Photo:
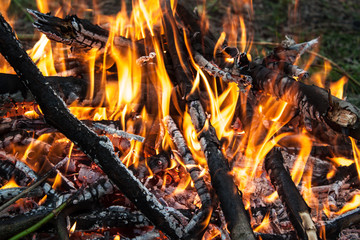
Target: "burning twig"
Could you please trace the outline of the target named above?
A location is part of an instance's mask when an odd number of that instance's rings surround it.
[[[0,192],[0,204],[6,201],[15,197],[20,198],[19,197],[19,194],[24,193],[27,188],[25,187],[17,187],[15,188],[11,188],[1,189]],[[23,196],[20,197],[40,197],[44,195],[44,192],[42,188],[41,187],[37,187],[33,189],[30,189],[32,190],[26,192]],[[3,206],[1,206],[0,211],[1,213],[1,208],[3,208]]]
[[[203,69],[211,75],[215,77],[220,77],[223,81],[228,82],[234,82],[244,87],[248,86],[251,82],[251,77],[249,76],[241,75],[243,76],[238,76],[234,75],[229,72],[225,72],[215,65],[211,63],[203,57],[200,53],[196,52],[195,51],[194,58],[195,62]]]
[[[125,132],[125,131],[115,129],[111,127],[98,123],[94,123],[93,126],[104,131],[110,134],[115,134],[121,137],[131,140],[139,141],[140,142],[144,142],[145,138],[141,136]]]
[[[289,172],[285,168],[283,164],[283,158],[281,153],[279,150],[273,149],[266,157],[265,164],[265,168],[269,175],[272,183],[276,189],[282,201],[286,207],[287,212],[290,219],[300,238],[303,239],[307,239],[311,240],[318,239],[315,226],[311,218],[309,208],[304,200],[301,196],[290,176]]]
[[[71,222],[77,222],[77,229],[81,229],[86,230],[96,229],[104,227],[117,227],[115,228],[132,226],[136,227],[151,226],[151,222],[141,213],[136,211],[132,211],[127,208],[119,206],[112,206],[105,209],[93,211],[90,213],[85,213],[77,215],[71,217]]]
[[[324,222],[322,225],[323,227],[325,224],[326,239],[332,240],[337,238],[342,230],[348,228],[353,225],[358,224],[360,221],[360,208],[357,208],[341,215],[329,221]],[[319,230],[321,227],[320,225]]]
[[[109,139],[103,136],[99,136],[92,131],[83,124],[70,113],[65,104],[46,83],[45,79],[31,60],[15,36],[10,26],[1,15],[0,20],[0,51],[10,63],[21,78],[22,82],[29,88],[40,106],[46,120],[76,144],[98,164],[109,177],[119,188],[145,215],[160,229],[171,238],[181,238],[183,234],[183,227],[173,215],[168,213],[167,209],[138,181],[116,156],[114,152],[113,147]]]
[[[59,214],[75,197],[76,199],[77,194],[79,194],[80,190],[78,192],[74,194],[70,197],[64,202],[59,206],[53,210],[47,215],[38,222],[32,226],[25,230],[10,238],[9,240],[16,240],[20,239],[25,236],[35,231],[41,227],[43,225]]]

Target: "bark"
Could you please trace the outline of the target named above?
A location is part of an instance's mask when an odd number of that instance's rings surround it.
[[[175,217],[167,211],[167,210],[133,175],[116,156],[111,143],[109,139],[103,136],[99,136],[74,117],[66,107],[65,103],[63,102],[49,85],[41,73],[31,60],[16,38],[10,26],[1,15],[0,20],[0,51],[21,78],[22,82],[30,89],[41,109],[47,122],[55,127],[83,150],[94,162],[98,164],[111,180],[124,194],[128,198],[133,202],[136,207],[144,213],[150,221],[167,235],[172,238],[181,238],[183,233],[183,227]]]
[[[1,204],[10,199],[16,196],[25,190],[27,189],[24,187],[18,187],[14,188],[0,189],[0,204]],[[40,187],[38,187],[29,192],[24,196],[22,197],[40,197],[44,195],[44,192],[42,188]]]
[[[285,168],[283,164],[284,160],[280,151],[276,149],[272,149],[267,155],[265,161],[265,168],[267,172],[270,177],[271,181],[279,195],[280,198],[285,206],[286,210],[291,221],[298,235],[302,239],[307,239],[309,240],[318,239],[315,226],[311,218],[310,213],[310,209],[300,194],[294,183],[291,178],[290,174]]]
[[[313,85],[308,85],[268,69],[261,65],[254,63],[250,63],[250,70],[253,80],[253,87],[266,93],[274,96],[293,105],[298,108],[304,120],[307,130],[311,132],[314,127],[318,124],[324,124],[339,133],[344,133],[356,139],[360,140],[360,110],[350,103],[333,96],[323,89]]]
[[[21,81],[17,75],[10,74],[0,73],[0,106],[11,103],[22,102],[33,102],[34,98],[30,92]],[[72,77],[62,77],[52,76],[50,77],[45,77],[46,80],[55,91],[69,104],[76,100],[82,100],[86,97],[87,87],[87,82],[83,79]]]

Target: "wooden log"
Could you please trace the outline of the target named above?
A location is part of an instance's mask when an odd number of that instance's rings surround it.
[[[128,228],[132,226],[132,227],[136,227],[151,226],[151,223],[144,215],[137,211],[133,211],[127,208],[119,206],[112,206],[107,208],[83,213],[70,216],[71,222],[77,222],[77,230],[95,230],[101,228],[115,228],[124,227]]]
[[[0,73],[0,106],[1,106],[7,103],[26,102],[33,102],[34,98],[30,92],[21,81],[17,75],[11,74]],[[82,100],[86,97],[87,89],[87,82],[83,79],[72,77],[62,77],[52,76],[50,77],[45,77],[46,80],[53,89],[69,104],[76,100]]]
[[[265,161],[265,168],[267,172],[270,177],[272,183],[278,193],[280,198],[285,206],[286,210],[291,221],[298,235],[301,239],[312,240],[318,239],[315,225],[311,218],[310,213],[310,209],[300,194],[294,183],[291,178],[290,174],[285,168],[283,164],[284,160],[280,151],[276,149],[272,149],[267,155]]]
[[[178,239],[182,237],[183,233],[183,226],[173,215],[169,213],[167,208],[162,205],[133,175],[123,164],[114,153],[113,146],[108,138],[103,136],[99,136],[83,124],[71,114],[64,103],[47,83],[44,77],[29,57],[15,36],[10,25],[5,20],[1,14],[0,19],[0,51],[21,78],[22,82],[27,86],[34,96],[42,111],[46,121],[57,128],[67,137],[82,149],[94,162],[98,164],[111,180],[134,204],[153,224],[171,238]]]
[[[241,194],[234,182],[230,174],[230,169],[227,160],[222,153],[220,149],[220,143],[217,138],[215,130],[211,125],[204,128],[207,119],[199,99],[198,93],[189,94],[192,87],[191,79],[188,70],[191,66],[185,61],[189,58],[187,57],[183,41],[180,37],[170,5],[170,1],[160,1],[163,13],[163,20],[167,41],[170,47],[177,44],[178,48],[172,47],[169,48],[170,55],[176,72],[176,77],[178,84],[184,86],[182,89],[185,97],[191,118],[196,130],[199,134],[199,139],[202,150],[205,154],[210,171],[211,183],[220,201],[220,205],[224,213],[227,224],[232,239],[245,239],[250,240],[255,238],[250,225],[248,215],[243,204]]]
[[[32,24],[35,28],[46,35],[49,39],[79,48],[88,49],[95,48],[99,49],[104,49],[107,43],[109,35],[109,31],[98,26],[85,19],[81,19],[74,15],[67,15],[64,19],[49,15],[50,14],[44,14],[34,10],[28,9],[28,12],[37,20]],[[135,42],[122,36],[115,36],[113,41],[115,46],[122,48],[135,48],[140,55],[145,55],[145,48],[143,43],[139,42]]]
[[[46,201],[44,205],[25,213],[17,215],[13,217],[8,217],[0,218],[0,230],[2,234],[0,238],[6,239],[24,230],[38,222],[41,219],[65,202],[73,196],[71,193],[65,193],[60,195],[56,201],[52,201],[48,204]],[[91,185],[84,189],[84,192],[77,196],[73,199],[71,199],[71,203],[76,205],[83,202],[100,198],[107,194],[112,193],[113,189],[112,185],[109,180],[102,178],[98,182]]]
[[[360,110],[350,103],[333,96],[323,89],[313,85],[307,85],[292,78],[282,75],[267,68],[259,64],[251,63],[250,66],[250,72],[253,79],[253,87],[266,93],[279,98],[298,108],[303,118],[308,131],[312,131],[312,125],[320,124],[324,124],[339,133],[344,133],[356,139],[360,140]]]
[[[320,226],[317,228],[321,229],[322,226],[325,226],[326,239],[330,240],[334,240],[337,239],[341,231],[354,225],[360,223],[360,208],[355,208],[357,209],[352,210],[324,223]]]

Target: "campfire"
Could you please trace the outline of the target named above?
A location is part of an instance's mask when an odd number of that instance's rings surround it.
[[[154,0],[134,1],[130,10],[123,1],[120,13],[112,16],[97,14],[91,22],[85,18],[86,6],[79,13],[66,11],[68,2],[58,9],[50,9],[46,2],[38,1],[38,10],[28,10],[41,37],[31,49],[25,51],[11,27],[14,22],[2,7],[0,22],[0,53],[5,57],[0,60],[0,214],[0,239],[252,239],[359,239],[360,213],[359,170],[360,110],[345,100],[343,90],[347,80],[345,76],[335,83],[325,84],[329,63],[325,62],[324,71],[312,74],[307,71],[315,57],[303,61],[304,55],[316,56],[320,43],[318,36],[298,44],[288,35],[268,53],[252,50],[254,43],[247,34],[243,17],[234,19],[227,25],[231,32],[214,33],[208,25],[205,12],[193,11],[185,1]]]

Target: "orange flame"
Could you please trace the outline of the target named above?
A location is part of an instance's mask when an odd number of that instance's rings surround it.
[[[20,187],[16,182],[14,177],[12,177],[7,183],[0,188],[0,189],[15,188]]]

